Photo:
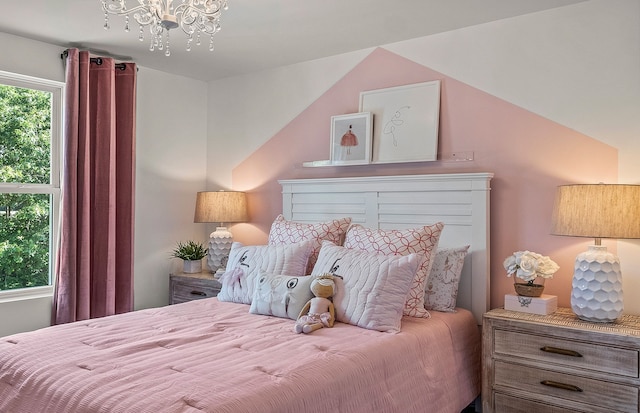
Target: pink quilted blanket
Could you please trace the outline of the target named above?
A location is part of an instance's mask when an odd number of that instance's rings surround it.
[[[309,335],[292,333],[293,320],[250,314],[248,305],[220,302],[215,298],[47,328],[37,331],[0,338],[0,413],[67,413],[252,412],[422,412],[457,413],[476,397],[480,388],[480,337],[472,315],[462,309],[456,314],[434,313],[431,319],[404,318],[399,334],[381,333],[339,323],[333,328],[323,328]]]

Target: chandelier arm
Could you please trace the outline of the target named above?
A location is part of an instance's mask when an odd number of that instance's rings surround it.
[[[144,26],[155,23],[161,19],[162,8],[155,4],[144,5],[140,4],[131,8],[127,8],[124,0],[103,0],[102,5],[103,11],[110,14],[122,16],[133,16],[137,23]]]
[[[201,19],[194,18],[189,20],[182,19],[180,22],[180,27],[187,35],[191,36],[198,31],[207,35],[212,36],[216,34],[219,30],[220,26],[218,22],[206,22]]]
[[[220,27],[219,22],[223,6],[219,0],[211,0],[202,5],[205,9],[198,8],[188,3],[183,3],[175,8],[175,14],[179,19],[179,24],[181,28],[187,35],[191,35],[197,31],[200,31],[211,36],[218,32]]]
[[[125,0],[106,0],[102,2],[102,7],[104,11],[110,14],[121,15],[127,15],[138,11],[149,12],[149,6],[140,4],[131,8],[126,8]],[[154,10],[156,9],[154,6]]]

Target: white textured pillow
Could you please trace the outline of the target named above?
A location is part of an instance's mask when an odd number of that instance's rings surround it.
[[[312,251],[309,260],[306,273],[310,274],[316,262],[321,245],[324,240],[330,241],[337,245],[342,245],[343,240],[351,221],[350,217],[336,219],[324,222],[308,224],[292,221],[287,221],[281,213],[274,221],[270,229],[268,240],[268,245],[285,245],[309,240],[312,244]]]
[[[269,315],[285,318],[297,319],[301,310],[310,299],[314,296],[310,288],[311,283],[315,277],[309,276],[295,277],[282,275],[266,274],[261,274],[256,280],[255,288],[250,309],[250,313],[256,314]]]
[[[390,332],[399,332],[405,299],[419,265],[424,258],[419,254],[397,255],[387,255],[343,248],[326,241],[322,245],[317,262],[311,275],[320,275],[324,273],[333,273],[341,278],[336,278],[336,291],[333,297],[337,320],[369,329]]]
[[[344,246],[348,248],[391,255],[405,255],[413,253],[423,254],[424,259],[420,264],[419,268],[415,275],[410,291],[406,298],[404,309],[404,315],[428,319],[429,315],[424,306],[424,298],[425,282],[431,270],[433,252],[437,247],[444,224],[439,222],[432,225],[404,230],[380,230],[367,228],[357,224],[351,226],[346,235]]]
[[[272,246],[268,245],[260,246],[245,246],[235,241],[232,245],[225,273],[221,276],[220,281],[222,285],[218,300],[223,301],[251,304],[256,279],[260,273],[271,273],[295,276],[304,276],[311,248],[309,242],[287,245]]]
[[[426,309],[444,312],[455,312],[459,283],[464,261],[469,249],[469,245],[461,247],[440,249],[436,252],[432,268],[425,287],[425,299],[424,304]]]

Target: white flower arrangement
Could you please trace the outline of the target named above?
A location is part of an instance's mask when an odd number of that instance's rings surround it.
[[[559,267],[556,263],[547,256],[543,256],[537,253],[528,251],[518,251],[505,259],[503,265],[507,272],[508,278],[512,275],[521,279],[530,284],[538,277],[547,278],[552,278],[554,273],[558,271]]]

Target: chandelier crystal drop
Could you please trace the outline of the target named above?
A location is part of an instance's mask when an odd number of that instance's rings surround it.
[[[180,27],[187,36],[186,50],[190,52],[192,43],[199,45],[201,36],[206,35],[210,36],[209,45],[209,50],[214,51],[213,37],[220,29],[220,18],[222,11],[228,9],[227,0],[181,0],[180,4],[174,7],[173,0],[137,0],[137,5],[128,8],[125,0],[100,0],[105,14],[104,29],[110,29],[109,14],[125,16],[125,31],[130,32],[130,16],[139,24],[138,40],[144,41],[144,27],[148,25],[151,38],[149,49],[163,51],[166,56],[170,56],[170,45],[169,30]]]

